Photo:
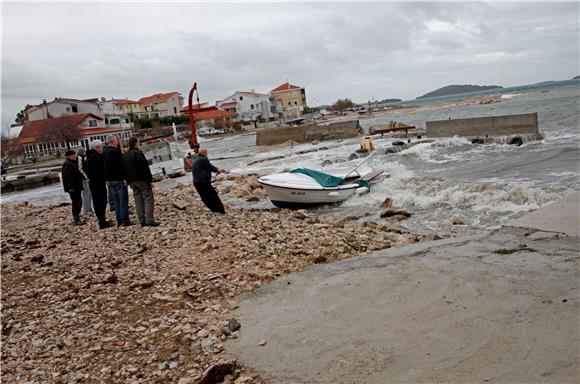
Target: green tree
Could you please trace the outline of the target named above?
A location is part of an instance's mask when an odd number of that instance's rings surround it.
[[[15,117],[15,122],[20,124],[25,123],[23,122],[27,120],[27,116],[26,111],[29,107],[31,107],[28,103],[22,110],[18,112],[16,118]]]

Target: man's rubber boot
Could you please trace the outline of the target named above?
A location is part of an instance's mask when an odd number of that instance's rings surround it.
[[[73,217],[75,226],[76,225],[83,225],[87,223],[85,221],[81,219],[79,215],[74,215]]]

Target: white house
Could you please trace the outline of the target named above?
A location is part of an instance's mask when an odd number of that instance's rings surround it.
[[[92,114],[101,117],[105,117],[100,107],[96,102],[96,99],[87,100],[83,100],[63,98],[56,98],[52,101],[48,102],[44,101],[40,105],[29,106],[25,111],[28,121],[44,120],[44,119],[81,114]]]
[[[278,119],[282,111],[282,107],[279,102],[277,102],[273,96],[254,92],[248,92],[238,91],[222,100],[216,102],[216,106],[220,109],[227,111],[238,113],[240,120],[248,122],[249,121],[266,120],[268,121]]]
[[[104,115],[104,122],[105,126],[113,128],[132,128],[133,124],[130,119],[125,107],[127,104],[122,100],[114,99],[108,100],[102,99],[98,102]]]

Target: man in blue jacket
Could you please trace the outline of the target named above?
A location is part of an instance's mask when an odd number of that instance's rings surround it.
[[[203,148],[199,152],[198,156],[194,161],[192,166],[193,184],[205,205],[213,212],[217,212],[225,215],[225,209],[216,191],[211,184],[211,176],[212,172],[217,174],[226,172],[225,170],[217,168],[211,164],[207,156],[208,154],[207,149]]]
[[[107,139],[107,145],[103,152],[105,171],[106,183],[111,195],[115,211],[117,222],[117,226],[127,226],[132,225],[129,219],[128,206],[128,192],[123,163],[123,155],[121,151],[118,147],[119,141],[116,136],[109,136]]]

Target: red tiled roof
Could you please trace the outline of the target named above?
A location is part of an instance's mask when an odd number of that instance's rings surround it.
[[[123,131],[123,128],[117,127],[119,128],[110,128],[96,127],[98,128],[94,128],[82,129],[80,131],[81,136],[85,136],[97,134],[104,134]]]
[[[95,103],[98,102],[99,98],[92,98],[88,99],[84,99],[80,101],[82,101],[91,103]]]
[[[138,101],[131,100],[127,99],[112,99],[113,103],[116,104],[120,105],[133,104],[138,104]]]
[[[177,92],[172,92],[168,93],[163,93],[155,94],[151,96],[140,98],[138,101],[139,104],[151,104],[163,102],[167,100],[173,96],[174,95],[179,93]]]
[[[207,105],[207,102],[203,103],[195,104],[192,105],[194,111],[201,110],[208,108],[209,107],[203,107],[203,105]],[[186,112],[189,111],[189,107],[190,106],[186,105],[182,108],[182,112]],[[209,108],[211,108],[210,106]]]
[[[224,111],[217,108],[217,107],[213,106],[213,107],[202,108],[194,111],[194,118],[196,121],[201,120],[207,120],[219,118],[224,118],[238,116],[235,112]],[[187,112],[185,109],[183,112]]]
[[[43,131],[66,124],[76,125],[80,125],[83,121],[89,117],[92,117],[99,120],[103,119],[91,113],[85,113],[83,114],[69,115],[41,120],[29,121],[25,122],[18,138],[17,137],[14,143],[21,144],[34,142],[40,135],[41,137]]]
[[[290,84],[287,82],[277,87],[270,92],[273,92],[286,91],[294,89],[300,89],[301,87]]]

